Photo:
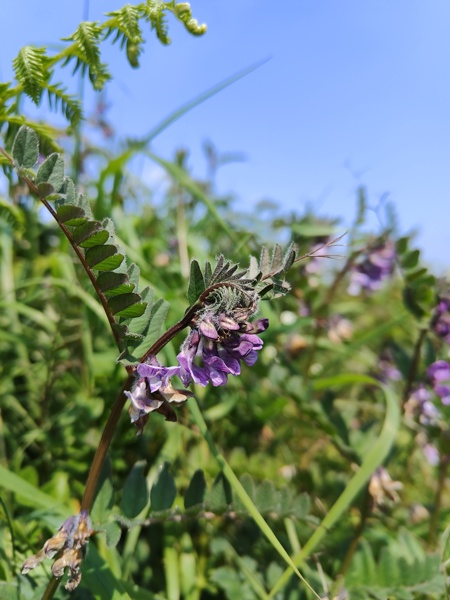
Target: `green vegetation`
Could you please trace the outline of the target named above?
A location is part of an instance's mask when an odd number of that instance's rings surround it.
[[[264,218],[237,212],[232,198],[217,196],[214,175],[224,159],[212,145],[204,149],[211,179],[199,182],[190,175],[186,152],[177,152],[172,162],[148,151],[152,135],[140,141],[115,141],[102,104],[94,142],[83,135],[83,99],[66,95],[62,83],[51,83],[55,65],[74,61],[76,70],[97,88],[105,86],[110,72],[100,59],[101,44],[110,36],[124,48],[131,66],[136,67],[143,42],[140,22],[148,21],[163,44],[168,41],[164,13],[172,12],[194,36],[204,32],[185,3],[147,2],[108,14],[104,23],[82,23],[62,52],[50,58],[44,48],[23,48],[15,61],[17,81],[0,87],[1,160],[5,193],[0,204],[0,599],[57,598],[151,600],[234,600],[327,598],[416,600],[448,597],[448,490],[450,391],[450,292],[422,263],[413,239],[401,235],[389,206],[378,231],[368,232],[365,189],[358,189],[355,223],[343,238],[339,222],[314,213],[284,214],[275,206],[265,206]],[[47,122],[32,122],[19,112],[22,93],[40,103],[44,93],[68,119],[69,131],[58,132]],[[162,201],[131,169],[135,155],[147,156],[166,170],[167,184]],[[202,95],[154,128],[154,136],[206,96]],[[123,409],[127,402],[134,426]]]

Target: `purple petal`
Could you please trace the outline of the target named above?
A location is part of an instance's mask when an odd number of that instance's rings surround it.
[[[206,386],[209,380],[207,373],[204,369],[194,364],[192,360],[189,360],[182,351],[177,357],[180,367],[180,371],[179,375],[182,381],[184,386],[190,385],[191,379],[194,383],[198,383],[203,386]]]
[[[225,373],[229,373],[237,376],[240,372],[240,368],[239,361],[231,357],[226,361],[218,356],[211,356],[204,359],[205,364],[208,370],[213,369]]]
[[[238,323],[233,319],[229,316],[224,313],[222,313],[219,317],[219,324],[222,329],[227,330],[236,331],[240,329],[240,327]]]
[[[241,335],[241,340],[252,344],[254,350],[258,350],[262,349],[263,345],[263,341],[261,338],[254,334],[249,334],[245,333]]]
[[[443,360],[438,360],[430,365],[427,370],[427,374],[430,379],[434,382],[446,381],[450,379],[450,364]]]
[[[217,340],[219,336],[215,326],[212,320],[209,316],[205,316],[201,321],[199,325],[199,329],[202,334],[206,337],[215,340]]]
[[[433,396],[431,392],[423,385],[421,384],[411,395],[410,397],[417,401],[420,404],[430,401]]]
[[[225,385],[227,382],[227,374],[221,371],[215,370],[217,369],[207,367],[208,371],[208,375],[212,384],[216,387],[218,386]]]
[[[263,319],[259,319],[253,322],[247,322],[241,325],[241,330],[246,333],[253,333],[251,334],[259,333],[264,331],[268,328],[269,324],[269,319],[264,317]]]
[[[135,422],[142,414],[146,414],[160,407],[163,401],[153,399],[148,396],[146,382],[143,380],[136,385],[132,391],[125,391],[125,395],[130,399],[130,409],[129,411],[132,422]]]
[[[243,359],[247,366],[252,366],[256,363],[258,356],[258,355],[257,351],[253,350],[252,351],[247,354],[247,355],[243,357]]]
[[[177,375],[180,375],[180,367],[173,367],[155,366],[147,364],[141,364],[137,366],[137,371],[140,376],[146,378],[152,393],[167,385],[170,378]]]
[[[434,390],[436,394],[440,397],[443,404],[445,405],[449,405],[450,403],[450,387],[449,385],[445,385],[437,384],[439,385],[435,385]]]

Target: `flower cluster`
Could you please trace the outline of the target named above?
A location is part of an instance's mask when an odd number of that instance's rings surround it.
[[[348,292],[353,295],[358,295],[362,289],[370,292],[378,290],[381,286],[384,280],[393,273],[395,265],[396,253],[394,243],[388,240],[369,250],[364,259],[353,267]]]
[[[257,311],[257,303],[255,296],[229,291],[224,293],[220,292],[210,298],[193,318],[190,324],[191,329],[177,357],[178,366],[163,367],[153,355],[148,362],[138,365],[137,370],[139,378],[132,390],[125,392],[131,403],[129,411],[132,421],[141,432],[150,412],[155,411],[162,412],[169,420],[177,420],[170,406],[171,402],[182,402],[192,395],[188,390],[178,390],[172,387],[171,378],[178,375],[185,387],[194,382],[204,386],[211,382],[213,386],[226,385],[229,375],[239,375],[241,371],[241,360],[248,366],[252,366],[257,360],[258,351],[262,348],[263,342],[257,334],[267,330],[269,320],[264,318],[251,322],[247,319]]]
[[[439,421],[441,414],[440,410],[433,404],[433,399],[437,396],[445,407],[450,405],[450,363],[443,360],[437,360],[428,367],[426,374],[430,385],[419,384],[410,396],[405,406],[406,414],[411,416],[417,415],[421,424],[426,425],[436,425]]]
[[[411,394],[405,404],[405,413],[408,417],[412,418],[416,417],[422,425],[433,425],[437,423],[440,415],[439,411],[433,402],[433,393],[421,382]]]
[[[247,366],[251,366],[257,361],[257,351],[262,348],[263,342],[256,334],[266,330],[268,326],[268,319],[260,319],[252,323],[245,321],[240,323],[225,313],[219,314],[216,318],[212,312],[205,312],[195,327],[190,332],[177,357],[180,367],[180,377],[184,385],[188,385],[191,381],[206,386],[210,381],[214,387],[226,384],[228,375],[240,375],[240,360],[244,361]],[[195,364],[196,357],[201,364]]]
[[[69,574],[69,578],[65,586],[67,590],[72,591],[79,585],[81,578],[81,563],[84,557],[88,541],[93,532],[90,518],[87,512],[83,511],[79,514],[68,518],[61,526],[56,534],[45,542],[44,546],[37,554],[32,556],[25,560],[22,566],[22,574],[25,574],[36,567],[46,558],[53,558],[54,554],[60,553],[58,557],[54,562],[51,568],[54,577],[58,578],[62,577],[67,567]]]

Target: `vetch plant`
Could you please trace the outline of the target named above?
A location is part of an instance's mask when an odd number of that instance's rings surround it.
[[[168,420],[177,420],[171,404],[184,401],[193,394],[188,390],[173,388],[172,378],[179,377],[185,387],[192,383],[217,386],[225,385],[229,375],[238,376],[241,371],[241,362],[250,367],[255,363],[264,341],[257,334],[263,333],[269,325],[268,318],[252,319],[258,311],[261,299],[279,297],[288,293],[290,286],[285,278],[291,267],[309,255],[299,256],[295,245],[291,244],[285,253],[276,244],[271,256],[264,247],[259,260],[251,256],[249,268],[241,270],[220,255],[214,268],[207,260],[203,272],[196,260],[192,260],[188,292],[189,305],[183,318],[161,335],[161,328],[169,305],[163,300],[154,301],[151,288],[139,289],[139,270],[135,264],[127,264],[125,252],[116,244],[112,220],[96,221],[84,196],[77,193],[73,181],[65,175],[63,158],[57,152],[50,155],[33,171],[39,155],[38,138],[33,129],[23,126],[15,138],[11,156],[2,149],[5,158],[57,222],[88,275],[106,314],[116,343],[121,352],[118,360],[125,366],[128,376],[112,409],[93,460],[79,514],[66,520],[55,535],[47,541],[39,552],[24,562],[22,572],[27,573],[47,558],[57,557],[52,567],[53,576],[59,580],[67,568],[70,577],[65,587],[71,591],[80,583],[81,565],[89,538],[95,532],[89,516],[102,466],[124,404],[129,398],[131,419],[141,433],[151,411],[161,412]],[[160,364],[156,356],[172,338],[188,326],[190,330],[177,357],[178,365],[166,367]],[[325,244],[332,247],[337,240]]]
[[[77,597],[87,595],[98,600],[218,600],[321,597],[360,600],[371,597],[444,598],[448,581],[448,496],[449,436],[448,290],[422,264],[410,236],[398,237],[398,222],[387,204],[385,225],[367,234],[367,192],[359,187],[357,216],[346,237],[345,258],[332,264],[329,248],[337,244],[336,219],[322,218],[311,210],[282,216],[275,207],[264,221],[235,212],[231,196],[219,196],[214,178],[218,166],[234,159],[207,145],[208,180],[197,180],[190,172],[188,150],[178,150],[173,161],[161,158],[149,143],[176,119],[256,67],[250,67],[186,103],[140,138],[117,144],[106,110],[114,98],[103,96],[92,124],[103,134],[93,145],[88,128],[81,129],[83,99],[68,93],[57,79],[69,65],[95,89],[105,89],[111,74],[101,55],[106,42],[118,43],[133,68],[138,67],[145,33],[151,28],[162,43],[169,43],[166,16],[172,14],[193,36],[204,33],[187,3],[148,1],[109,12],[101,22],[83,22],[56,51],[26,46],[14,61],[16,80],[0,86],[0,132],[9,151],[0,154],[9,198],[0,198],[0,531],[0,597],[29,600],[67,597],[59,582]],[[24,94],[39,106],[45,98],[69,120],[67,135],[22,114]],[[154,189],[132,169],[136,155],[157,163],[170,181],[159,202],[154,202]],[[166,328],[169,306],[178,317]],[[268,243],[293,240],[287,249]],[[63,157],[56,140],[67,146]]]

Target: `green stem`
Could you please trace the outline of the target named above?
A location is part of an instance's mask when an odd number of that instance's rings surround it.
[[[448,469],[450,461],[450,457],[445,456],[440,459],[438,485],[436,490],[434,506],[433,507],[433,511],[431,515],[428,536],[428,541],[431,545],[435,545],[441,507],[443,494],[445,487]]]
[[[56,592],[59,586],[61,579],[58,579],[53,576],[52,576],[42,597],[42,600],[51,600]]]
[[[323,318],[328,312],[331,302],[334,297],[341,282],[352,266],[356,258],[362,251],[354,251],[348,258],[344,266],[337,274],[324,299],[318,308],[316,312],[318,316],[314,330],[313,339],[305,367],[304,368],[304,372],[307,378],[309,375],[311,366],[313,363],[315,356],[321,331],[323,330],[323,326],[321,325]]]
[[[81,503],[80,511],[85,511],[89,512],[92,506],[98,481],[113,435],[118,423],[124,406],[127,399],[125,393],[131,386],[134,377],[131,373],[123,385],[120,393],[113,407],[103,431],[100,441],[95,453],[88,476],[83,497]]]
[[[349,482],[344,490],[313,534],[303,547],[301,551],[293,557],[294,562],[298,567],[308,558],[332,527],[349,507],[354,499],[368,481],[375,470],[384,460],[391,448],[400,425],[400,413],[398,400],[390,389],[374,379],[373,384],[378,386],[383,390],[386,401],[386,412],[384,422],[378,438],[371,448],[357,472]],[[288,582],[292,574],[291,568],[288,568],[279,579],[269,594],[269,598],[274,598],[278,593]]]
[[[409,398],[416,376],[421,356],[421,348],[426,336],[428,332],[428,327],[421,329],[417,340],[415,345],[412,359],[408,373],[408,375],[403,394],[402,399],[402,407],[406,403]]]
[[[372,498],[369,492],[369,488],[367,487],[361,510],[360,520],[355,530],[351,541],[346,553],[340,569],[339,570],[337,579],[344,576],[349,567],[354,554],[356,550],[368,519],[372,511]]]
[[[53,217],[68,240],[81,264],[86,272],[88,277],[91,282],[104,310],[111,328],[112,333],[116,343],[119,347],[120,338],[119,334],[115,327],[116,323],[115,319],[108,305],[106,297],[98,286],[96,278],[93,272],[87,264],[83,251],[76,243],[66,225],[61,222],[56,212],[46,199],[41,196],[37,187],[27,176],[20,175],[23,181],[27,184],[30,189],[39,199]],[[5,156],[12,166],[14,165],[13,158],[6,153],[1,147],[0,152]]]
[[[260,529],[275,549],[304,584],[314,595],[315,597],[320,599],[320,597],[300,573],[290,556],[254,504],[244,488],[224,457],[219,451],[215,445],[199,407],[194,397],[189,400],[189,407],[200,432],[209,446],[210,450],[233,489]]]

